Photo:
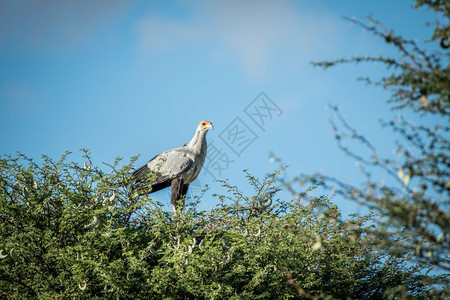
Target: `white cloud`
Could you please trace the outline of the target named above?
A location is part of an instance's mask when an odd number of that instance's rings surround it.
[[[183,44],[200,40],[205,36],[199,26],[195,26],[191,23],[178,20],[172,20],[156,15],[153,16],[147,17],[139,22],[137,28],[140,36],[139,49],[144,52],[155,50],[168,50]]]
[[[240,63],[246,72],[256,74],[264,71],[275,56],[284,55],[293,56],[310,55],[325,48],[330,48],[336,41],[339,33],[337,24],[343,22],[333,16],[302,10],[299,2],[287,0],[283,1],[208,1],[197,1],[195,6],[191,7],[187,17],[175,19],[161,15],[153,14],[140,21],[137,27],[139,35],[139,49],[143,51],[166,50],[190,44],[207,41],[215,44],[217,55],[231,55]]]
[[[7,46],[23,49],[36,48],[57,48],[72,47],[78,44],[95,31],[98,26],[109,17],[126,11],[127,1],[123,0],[103,0],[89,1],[67,0],[50,1],[46,0],[30,0],[26,1],[8,0],[2,0],[0,3],[0,48]]]

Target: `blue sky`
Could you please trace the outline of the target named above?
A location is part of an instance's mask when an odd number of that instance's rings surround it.
[[[377,118],[392,115],[385,103],[389,94],[377,88],[365,86],[355,79],[359,76],[385,74],[382,65],[343,66],[327,71],[312,67],[310,61],[362,55],[395,54],[393,49],[361,28],[343,20],[344,16],[362,19],[369,14],[406,37],[423,41],[429,37],[430,29],[422,25],[434,16],[424,9],[411,10],[412,1],[319,0],[287,1],[143,1],[101,0],[88,2],[63,0],[57,1],[32,0],[28,1],[2,0],[0,8],[0,154],[13,154],[18,150],[36,159],[45,153],[57,159],[65,150],[91,149],[95,163],[111,162],[118,156],[128,159],[137,154],[141,154],[137,164],[142,164],[159,152],[182,145],[191,139],[199,120],[211,120],[216,128],[208,134],[208,141],[218,151],[214,157],[209,156],[212,175],[203,171],[196,185],[210,184],[211,193],[223,193],[215,179],[229,179],[231,183],[244,187],[243,168],[258,176],[262,176],[278,167],[269,161],[269,152],[274,153],[290,165],[289,174],[310,173],[320,170],[352,182],[358,182],[360,175],[353,161],[338,150],[328,120],[331,112],[325,108],[329,103],[339,105],[348,121],[369,137],[382,153],[392,155],[394,137],[378,126]],[[260,108],[260,113],[266,112],[264,127],[251,119],[251,111],[262,102],[279,109]],[[237,126],[246,126],[248,135],[240,140],[242,145],[230,145],[229,134]],[[159,192],[155,197],[168,204],[168,192]],[[215,201],[210,197],[205,197],[202,207],[209,208]],[[257,98],[263,91],[265,100]]]

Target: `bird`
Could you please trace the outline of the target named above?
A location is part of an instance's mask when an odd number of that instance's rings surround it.
[[[171,186],[171,202],[175,214],[178,209],[179,201],[183,196],[185,197],[189,187],[189,184],[197,178],[204,164],[207,153],[206,133],[214,127],[211,121],[201,121],[197,127],[196,131],[192,139],[181,147],[168,150],[157,155],[150,160],[144,165],[134,171],[131,176],[133,182],[132,189],[140,194],[147,194],[155,192]],[[181,209],[185,204],[181,203]]]

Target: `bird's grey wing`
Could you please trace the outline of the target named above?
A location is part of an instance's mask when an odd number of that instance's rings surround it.
[[[188,153],[181,148],[176,149],[167,151],[147,163],[147,167],[152,170],[158,174],[157,179],[157,184],[160,180],[162,181],[171,180],[184,174],[193,165],[193,161],[191,157],[186,154]]]
[[[141,181],[146,180],[150,172],[150,170],[147,166],[147,164],[144,165],[137,169],[132,173],[132,178],[136,181]],[[149,162],[153,160],[162,154],[158,154],[149,161]]]
[[[153,158],[145,165],[135,171],[132,176],[134,177],[136,181],[142,181],[146,180],[151,172],[156,173],[156,179],[152,183],[152,192],[162,189],[169,186],[174,178],[181,176],[191,168],[193,164],[193,160],[189,156],[185,150],[181,147],[161,153]]]

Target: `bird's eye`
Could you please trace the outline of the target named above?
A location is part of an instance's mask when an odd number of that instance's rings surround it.
[[[206,125],[206,122],[202,122],[201,125],[204,126]]]

